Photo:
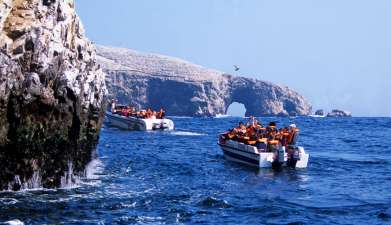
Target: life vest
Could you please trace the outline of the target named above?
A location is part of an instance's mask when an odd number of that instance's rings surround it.
[[[286,132],[282,133],[282,135],[281,142],[282,146],[287,146],[289,142],[290,133]]]
[[[293,145],[296,144],[297,137],[299,133],[300,130],[297,128],[293,129],[290,133],[289,131],[289,136],[288,143],[289,145]]]
[[[258,142],[266,143],[267,145],[268,140],[267,142],[267,138],[262,138],[258,139]]]
[[[232,139],[236,136],[234,134],[230,133],[228,133],[227,136],[229,139]]]
[[[258,142],[255,140],[248,140],[247,143],[249,145],[254,145]]]
[[[272,140],[268,141],[268,144],[271,145],[278,145],[279,143],[279,141],[277,140]]]

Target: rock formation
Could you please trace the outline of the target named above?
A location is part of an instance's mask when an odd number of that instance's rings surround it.
[[[320,116],[325,116],[325,113],[323,109],[320,109],[316,111],[315,114],[315,115]]]
[[[13,189],[43,187],[57,187],[72,180],[76,175],[82,175],[86,164],[90,161],[98,140],[99,131],[102,121],[106,90],[104,80],[104,74],[95,60],[95,49],[85,37],[81,22],[75,13],[73,0],[0,0],[0,189]]]
[[[352,114],[350,112],[342,110],[334,109],[335,110],[331,110],[333,111],[329,113],[328,112],[327,117],[352,117]]]
[[[246,108],[246,115],[265,116],[278,115],[282,116],[293,115],[308,115],[311,111],[311,106],[301,95],[286,87],[259,80],[229,75],[215,70],[207,69],[180,59],[153,54],[147,54],[125,49],[98,46],[98,60],[107,74],[106,81],[110,96],[118,99],[120,103],[129,104],[142,108],[149,107],[157,108],[164,107],[170,115],[187,116],[213,116],[217,114],[225,114],[230,104],[236,102],[244,104]]]

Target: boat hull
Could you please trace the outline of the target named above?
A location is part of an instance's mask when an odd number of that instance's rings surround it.
[[[106,117],[109,124],[109,125],[117,127],[122,129],[138,131],[162,130],[173,130],[174,128],[174,124],[172,120],[168,119],[143,119],[132,117],[127,117],[116,114],[112,114],[111,112],[106,112]]]
[[[232,161],[255,167],[262,168],[272,168],[275,156],[274,152],[260,152],[257,147],[234,141],[229,140],[224,143],[219,143],[222,150],[226,159]],[[309,158],[309,154],[304,151],[304,148],[298,146],[299,156],[300,159],[296,162],[295,168],[306,168],[308,164]],[[281,166],[288,166],[288,154],[284,152],[284,160],[281,164]]]

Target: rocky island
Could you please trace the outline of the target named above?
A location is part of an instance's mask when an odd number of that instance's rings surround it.
[[[352,117],[352,113],[344,110],[335,109],[333,110],[327,114],[327,117]]]
[[[287,87],[260,80],[230,75],[219,71],[205,68],[191,63],[181,59],[154,54],[143,53],[127,49],[98,46],[98,61],[107,74],[106,81],[110,97],[118,99],[120,103],[133,105],[140,108],[151,107],[156,108],[165,107],[167,112],[171,115],[184,116],[213,116],[219,114],[226,114],[228,108],[231,103],[236,102],[244,104],[246,108],[246,115],[269,116],[308,115],[311,111],[311,107],[308,101],[301,95]]]
[[[95,60],[95,49],[85,36],[82,24],[75,12],[73,0],[0,0],[0,11],[0,190],[8,189],[17,190],[24,188],[33,188],[42,187],[49,188],[63,186],[70,182],[77,176],[82,176],[86,166],[92,159],[96,146],[103,117],[103,111],[106,91],[104,78],[104,74]]]

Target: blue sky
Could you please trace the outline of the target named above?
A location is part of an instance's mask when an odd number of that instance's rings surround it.
[[[76,0],[76,8],[84,24],[88,37],[96,43],[127,48],[179,57],[204,66],[221,70],[233,74],[267,80],[292,87],[308,98],[315,109],[322,108],[327,110],[338,108],[349,110],[358,116],[391,116],[391,0],[323,0],[267,0],[167,0],[163,1],[151,0],[117,0],[113,1],[93,0]],[[232,68],[234,64],[241,66],[240,71],[235,73]]]

